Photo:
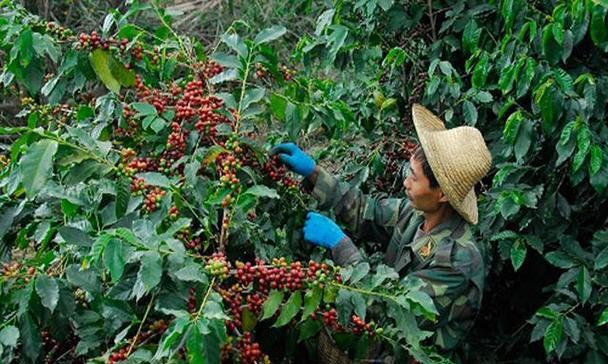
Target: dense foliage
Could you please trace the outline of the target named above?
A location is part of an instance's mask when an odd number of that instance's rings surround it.
[[[268,151],[276,141],[298,140],[322,166],[373,194],[401,194],[399,171],[415,144],[409,115],[412,102],[421,102],[441,116],[449,127],[472,124],[482,131],[494,156],[494,169],[481,185],[479,238],[490,251],[488,285],[478,323],[453,360],[465,362],[541,362],[602,363],[608,361],[607,231],[608,135],[606,107],[608,95],[608,4],[592,0],[530,2],[516,0],[494,2],[362,0],[355,2],[297,2],[275,11],[277,26],[251,16],[249,24],[237,20],[210,43],[177,32],[178,19],[156,2],[130,1],[103,17],[98,27],[81,34],[35,15],[11,1],[2,1],[0,21],[3,98],[19,97],[18,126],[0,127],[7,142],[0,157],[0,250],[4,264],[0,285],[0,357],[7,362],[219,362],[314,361],[320,330],[330,332],[337,345],[359,359],[380,342],[396,356],[409,355],[422,362],[448,361],[423,342],[429,334],[418,327],[420,320],[436,320],[435,307],[414,281],[401,278],[379,260],[382,249],[374,242],[358,242],[370,260],[355,267],[335,267],[325,252],[301,242],[303,214],[315,204]],[[311,31],[295,27],[294,7],[314,20]]]

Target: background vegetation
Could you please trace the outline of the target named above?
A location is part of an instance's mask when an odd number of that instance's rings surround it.
[[[243,355],[250,331],[268,359],[278,362],[314,355],[319,331],[336,305],[338,321],[347,331],[332,335],[354,357],[365,355],[353,349],[376,341],[426,362],[446,360],[425,344],[413,317],[433,318],[433,306],[412,284],[404,286],[389,268],[377,264],[375,242],[359,242],[372,263],[338,271],[329,265],[321,283],[306,262],[300,266],[306,276],[302,287],[263,290],[258,267],[252,282],[242,278],[236,260],[256,264],[255,257],[264,259],[266,269],[286,269],[286,264],[325,257],[301,242],[302,213],[314,206],[265,155],[275,141],[295,140],[313,154],[322,166],[374,194],[401,194],[398,170],[408,158],[413,141],[410,106],[418,101],[438,113],[449,127],[472,124],[482,131],[494,156],[494,168],[480,186],[480,222],[476,232],[491,254],[491,268],[478,322],[453,361],[495,363],[603,363],[608,360],[607,231],[608,138],[606,104],[608,89],[608,3],[598,0],[538,1],[357,1],[149,2],[91,3],[76,1],[1,1],[2,121],[3,146],[0,210],[0,246],[5,263],[0,308],[5,319],[0,334],[3,359],[8,362],[111,360],[113,354],[128,354],[128,361],[164,360],[202,362],[220,357],[220,346],[229,360],[248,362]],[[179,116],[180,99],[216,95],[224,101],[213,116]],[[124,46],[111,42],[107,51],[79,39],[95,30],[102,41],[128,39]],[[361,334],[351,315],[364,319],[383,329]],[[238,158],[243,167],[223,169],[227,156]],[[259,298],[264,303],[233,311]],[[265,294],[247,300],[255,288]],[[210,129],[196,123],[209,117]],[[376,318],[373,306],[388,313]],[[263,337],[280,338],[280,346]],[[158,205],[148,202],[159,194]]]

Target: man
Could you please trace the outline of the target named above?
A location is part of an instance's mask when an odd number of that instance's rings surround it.
[[[485,280],[484,249],[474,239],[470,225],[478,222],[477,199],[473,188],[491,168],[491,156],[480,132],[472,127],[464,126],[447,130],[440,119],[420,105],[414,105],[412,110],[414,125],[421,145],[410,159],[409,173],[403,184],[408,199],[393,198],[379,199],[364,195],[360,190],[340,181],[318,167],[314,160],[292,143],[281,144],[273,150],[287,167],[306,178],[305,182],[313,188],[312,194],[319,202],[319,209],[334,209],[337,218],[345,224],[350,235],[358,239],[369,239],[386,244],[385,262],[402,275],[417,277],[423,282],[423,290],[431,296],[439,313],[438,322],[433,325],[427,322],[424,328],[434,330],[433,343],[447,352],[454,349],[472,326],[480,307]],[[315,212],[309,212],[304,227],[304,238],[311,243],[330,249],[336,263],[343,265],[358,262],[362,257],[350,237],[332,220]]]

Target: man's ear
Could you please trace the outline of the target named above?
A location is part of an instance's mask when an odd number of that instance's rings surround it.
[[[449,203],[449,201],[447,197],[443,192],[440,187],[439,189],[439,193],[440,199],[439,197],[439,202],[442,202]]]

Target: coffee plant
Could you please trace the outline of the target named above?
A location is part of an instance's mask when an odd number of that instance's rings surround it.
[[[392,0],[267,2],[273,13],[260,19],[257,9],[209,8],[195,29],[207,27],[211,18],[237,13],[252,22],[236,21],[211,38],[183,32],[184,23],[159,1],[128,1],[111,10],[95,4],[94,15],[72,25],[73,12],[68,3],[56,2],[50,8],[66,10],[65,24],[36,15],[10,0],[0,1],[1,98],[17,104],[0,129],[0,257],[3,263],[0,281],[0,357],[3,362],[71,362],[112,363],[167,362],[220,363],[316,362],[319,337],[328,333],[336,346],[354,359],[369,359],[380,346],[398,361],[451,362],[426,343],[425,322],[437,320],[434,304],[415,281],[380,263],[383,248],[375,242],[357,242],[368,259],[357,266],[337,267],[326,252],[303,243],[301,231],[306,211],[316,208],[306,189],[268,150],[279,141],[298,141],[320,165],[370,193],[403,197],[401,169],[417,144],[410,117],[412,103],[424,103],[451,126],[470,125],[480,128],[493,155],[494,167],[479,189],[480,222],[475,232],[487,251],[488,276],[481,313],[461,348],[449,357],[456,362],[608,363],[607,229],[608,133],[606,108],[608,97],[608,4],[598,0],[521,1],[509,0],[482,2],[470,0],[399,1]]]
[[[4,65],[1,78],[6,94],[20,97],[22,126],[0,128],[10,143],[2,154],[0,246],[2,257],[0,351],[3,362],[124,362],[259,363],[278,362],[304,354],[314,358],[318,332],[327,330],[350,356],[364,358],[372,345],[388,345],[397,356],[408,354],[425,363],[444,359],[422,341],[431,334],[419,328],[419,322],[437,320],[435,306],[414,279],[401,278],[388,266],[365,263],[352,267],[338,267],[301,241],[302,216],[312,207],[311,199],[268,149],[280,138],[298,136],[300,127],[268,132],[274,112],[293,119],[292,94],[310,81],[279,61],[271,44],[287,31],[278,25],[263,30],[250,39],[240,37],[236,27],[230,28],[209,52],[196,39],[177,34],[171,25],[172,19],[158,4],[133,2],[125,12],[114,11],[105,17],[101,28],[79,33],[43,20],[13,2],[3,2],[0,25]],[[324,92],[325,104],[314,108],[317,113],[348,112],[344,103]],[[156,15],[163,28],[154,30],[132,21],[141,13]],[[339,130],[349,128],[340,117]]]

